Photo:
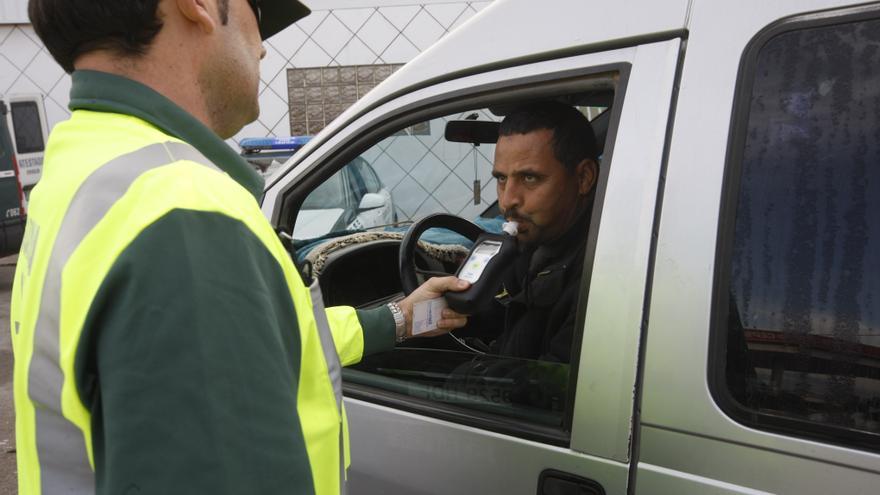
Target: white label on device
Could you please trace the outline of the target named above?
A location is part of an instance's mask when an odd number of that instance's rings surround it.
[[[412,335],[418,335],[436,329],[441,318],[441,313],[443,309],[447,307],[446,300],[441,297],[415,303],[413,307],[413,322]]]
[[[491,259],[500,252],[502,244],[496,241],[484,241],[475,248],[459,273],[458,278],[465,280],[473,284],[477,282]]]

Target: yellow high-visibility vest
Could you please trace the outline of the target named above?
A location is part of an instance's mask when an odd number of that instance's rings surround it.
[[[296,402],[298,415],[316,493],[338,493],[344,490],[345,469],[348,463],[347,434],[341,395],[340,367],[360,360],[364,349],[363,331],[354,308],[323,308],[316,284],[311,291],[304,285],[289,256],[261,212],[254,196],[192,147],[136,117],[113,113],[76,110],[70,120],[56,125],[47,146],[43,177],[32,193],[25,237],[14,281],[11,312],[15,373],[14,379],[19,487],[22,495],[65,493],[95,493],[95,478],[92,433],[92,414],[75,379],[75,363],[87,317],[96,295],[117,259],[144,231],[175,209],[213,213],[238,222],[254,235],[277,262],[277,267],[287,284],[299,327],[300,361]]]

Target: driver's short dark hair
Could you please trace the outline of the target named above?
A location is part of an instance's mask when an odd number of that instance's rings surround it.
[[[50,53],[66,72],[72,72],[75,59],[83,54],[100,49],[110,50],[124,56],[139,56],[145,53],[163,25],[158,13],[159,0],[29,0],[28,13],[34,29]],[[222,17],[228,8],[228,0],[221,0],[219,4]]]
[[[499,136],[508,136],[516,134],[525,134],[536,131],[546,129],[553,131],[553,146],[555,158],[571,171],[584,159],[590,159],[598,164],[598,151],[595,134],[587,118],[580,112],[571,106],[554,101],[542,101],[525,104],[515,108],[502,121],[499,128]]]

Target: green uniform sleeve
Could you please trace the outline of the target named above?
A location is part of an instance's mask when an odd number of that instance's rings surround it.
[[[393,349],[396,341],[395,323],[392,315],[390,311],[386,306],[367,310],[357,310],[357,315],[363,329],[364,337],[364,348],[363,355],[368,355]]]
[[[183,494],[312,493],[313,485],[302,428],[297,415],[297,393],[300,370],[300,341],[294,308],[280,266],[260,242],[241,222],[215,213],[176,209],[145,230],[119,257],[101,287],[88,316],[76,360],[77,384],[92,415],[94,456],[98,494],[141,493]]]
[[[383,308],[361,311],[349,306],[337,306],[325,308],[325,312],[337,355],[342,366],[348,366],[360,362],[365,354],[376,352],[393,348],[394,342],[394,327],[393,319],[386,316],[391,314],[389,309]]]

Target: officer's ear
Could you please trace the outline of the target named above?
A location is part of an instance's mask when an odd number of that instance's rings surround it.
[[[576,175],[578,183],[578,193],[581,195],[585,195],[592,191],[595,186],[598,176],[598,166],[594,160],[588,158],[581,161],[576,167]]]
[[[221,22],[219,0],[173,0],[171,9],[176,7],[182,16],[184,20],[201,31],[205,34],[211,34],[216,30]]]

